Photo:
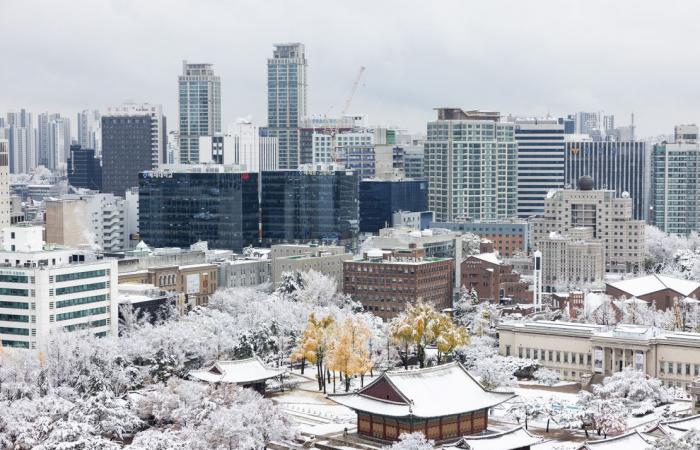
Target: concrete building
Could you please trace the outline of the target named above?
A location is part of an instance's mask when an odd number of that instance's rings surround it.
[[[130,249],[136,246],[140,240],[139,225],[139,197],[138,188],[134,187],[126,191],[124,200],[125,204],[125,208],[124,223],[125,229],[124,233],[126,238],[125,248]]]
[[[452,307],[454,260],[449,258],[426,257],[424,249],[384,251],[379,249],[371,249],[359,257],[343,263],[344,282],[343,291],[362,304],[365,309],[386,321],[392,319],[406,309],[406,305],[421,301],[433,304],[439,310]]]
[[[482,253],[477,255],[468,256],[461,264],[461,282],[463,287],[469,290],[474,289],[478,296],[479,300],[485,300],[499,304],[515,304],[532,303],[532,294],[527,283],[522,281],[519,274],[513,271],[513,267],[503,263],[496,253]]]
[[[405,148],[395,145],[375,145],[374,149],[375,167],[375,172],[374,176],[379,179],[388,180],[406,179],[405,172]]]
[[[67,117],[62,117],[58,114],[52,114],[48,116],[46,127],[47,135],[47,167],[52,170],[59,169],[65,165],[68,156],[71,143],[71,128],[70,121]]]
[[[196,64],[183,61],[182,74],[178,77],[179,93],[179,163],[186,164],[199,162],[199,136],[211,136],[222,131],[221,116],[221,84],[220,77],[214,73],[213,64]]]
[[[515,124],[501,122],[499,112],[466,111],[456,108],[438,108],[437,120],[429,122],[427,128],[427,139],[424,144],[425,154],[425,170],[429,189],[428,209],[435,212],[437,221],[451,221],[513,218],[517,213],[517,144],[514,134]]]
[[[613,190],[593,190],[593,180],[588,177],[582,177],[579,181],[578,189],[564,189],[551,192],[545,201],[545,217],[533,220],[533,242],[536,247],[553,232],[563,235],[570,234],[574,228],[587,227],[592,229],[593,239],[602,240],[605,250],[605,263],[606,273],[636,273],[643,270],[645,233],[645,222],[632,217],[632,200],[627,194],[617,198]]]
[[[46,242],[50,244],[58,244],[76,248],[82,246],[87,246],[89,242],[88,228],[90,224],[88,221],[87,206],[86,202],[82,199],[78,198],[72,199],[54,199],[46,200],[45,224]]]
[[[239,251],[247,246],[257,244],[259,235],[258,217],[259,213],[258,188],[258,174],[241,171],[239,166],[221,165],[165,165],[161,170],[139,173],[139,237],[149,244],[158,247],[179,247],[186,248],[198,241],[207,240],[212,247]]]
[[[437,258],[447,258],[456,261],[462,261],[462,241],[461,234],[444,230],[415,230],[408,228],[386,228],[379,231],[379,235],[369,238],[362,246],[366,249],[376,248],[386,251],[410,251],[416,249],[424,249],[426,257]],[[455,290],[458,291],[461,285],[461,273],[459,265],[454,266],[455,272],[453,277]]]
[[[84,110],[77,113],[77,135],[78,145],[85,149],[93,149],[97,155],[101,155],[101,135],[100,131],[101,117],[99,110]]]
[[[0,268],[0,338],[3,347],[28,349],[46,352],[51,331],[61,329],[67,331],[88,330],[98,336],[117,332],[117,264],[115,260],[97,259],[92,254],[62,247],[45,246],[42,239],[43,227],[20,225],[7,227],[3,231],[3,248],[0,252],[0,261],[4,262],[4,267]]]
[[[138,103],[128,102],[118,106],[108,107],[105,115],[112,117],[116,117],[121,116],[125,117],[140,116],[146,116],[150,117],[150,135],[152,167],[157,167],[161,164],[166,163],[167,133],[167,128],[166,119],[162,112],[162,107],[160,104]]]
[[[544,214],[544,199],[550,190],[564,188],[564,125],[559,123],[557,119],[515,119],[515,136],[518,146],[517,160],[518,174],[518,182],[517,193],[518,197],[517,212],[518,217],[525,218]]]
[[[273,245],[271,255],[272,280],[275,286],[279,285],[285,272],[304,272],[313,270],[334,279],[338,287],[338,291],[343,292],[343,262],[353,259],[353,255],[347,252],[344,246],[308,245]]]
[[[122,334],[124,324],[131,320],[129,317],[136,319],[146,318],[149,323],[154,324],[160,320],[169,318],[172,314],[174,308],[183,314],[187,312],[184,303],[184,297],[168,291],[160,289],[152,285],[125,283],[119,285],[118,289],[119,317],[119,333]],[[130,308],[132,314],[127,314]]]
[[[511,257],[519,253],[530,251],[531,230],[530,223],[524,220],[510,219],[512,220],[467,222],[431,222],[430,228],[441,228],[460,233],[471,233],[477,235],[483,239],[487,239],[493,243],[494,247],[502,257]]]
[[[218,134],[211,136],[200,136],[199,141],[199,163],[210,163],[245,166],[245,171],[256,172],[278,170],[279,161],[277,138],[272,137],[260,136],[260,129],[249,121],[240,118],[236,123],[230,126],[227,134]]]
[[[700,144],[698,140],[699,128],[695,125],[677,125],[674,131],[675,141],[670,143],[664,142],[653,147],[651,177],[651,222],[663,231],[674,234],[685,235],[700,229]]]
[[[102,192],[123,196],[126,190],[138,185],[138,177],[140,172],[151,170],[157,167],[157,156],[153,141],[153,119],[149,114],[133,115],[106,115],[102,116]]]
[[[300,137],[299,126],[300,119],[307,116],[307,62],[305,55],[304,45],[300,43],[287,43],[285,44],[275,44],[272,58],[267,59],[267,98],[268,132],[270,136],[278,139],[279,157],[279,169],[296,169],[300,163]]]
[[[650,156],[645,142],[639,141],[594,141],[589,138],[578,135],[566,136],[565,148],[564,177],[564,187],[573,188],[581,176],[589,176],[594,180],[593,189],[610,190],[615,191],[616,196],[623,196],[626,192],[633,201],[633,217],[638,220],[646,219],[649,206],[650,164]]]
[[[79,145],[71,145],[70,150],[70,154],[67,164],[67,175],[69,184],[74,187],[98,191],[102,190],[102,174],[101,159],[97,157],[94,149],[90,148],[83,148]]]
[[[641,325],[618,325],[613,328],[602,325],[562,322],[537,321],[533,322],[503,323],[498,326],[499,340],[499,351],[500,355],[538,359],[542,366],[556,371],[562,379],[585,382],[593,375],[607,376],[628,367],[645,373],[649,376],[660,379],[663,385],[686,388],[700,375],[700,354],[697,350],[700,333],[672,332]]]
[[[592,229],[588,227],[576,227],[568,230],[566,234],[553,232],[538,241],[537,246],[542,253],[542,279],[544,289],[549,292],[573,287],[592,286],[602,286],[604,280],[606,255],[603,241],[594,238]]]
[[[415,212],[411,211],[402,211],[400,210],[393,213],[392,216],[391,226],[394,228],[408,228],[419,231],[429,228],[430,224],[434,222],[434,213],[431,211],[419,211]]]
[[[9,182],[9,148],[7,140],[0,139],[0,231],[11,224],[11,213],[12,209]]]
[[[268,283],[270,283],[272,278],[271,269],[272,264],[270,259],[249,258],[237,258],[235,259],[225,260],[219,263],[219,287],[224,288],[230,288],[253,287]]]
[[[321,134],[325,134],[329,135],[334,132],[341,133],[352,131],[359,125],[354,117],[346,116],[341,118],[321,116],[302,117],[299,122],[300,142],[300,165],[314,164],[314,136]],[[329,141],[322,141],[328,145],[326,149],[328,153],[322,157],[325,160],[332,161],[331,146]],[[320,151],[320,147],[315,148]]]

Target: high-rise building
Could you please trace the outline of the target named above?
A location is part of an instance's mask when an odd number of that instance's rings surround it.
[[[391,226],[393,213],[399,211],[409,211],[418,212],[427,210],[427,183],[423,180],[410,180],[406,179],[398,180],[365,179],[360,182],[359,191],[360,213],[360,232],[378,233],[380,229]]]
[[[47,130],[47,136],[48,140],[46,146],[48,169],[57,169],[65,166],[70,151],[71,139],[71,131],[70,120],[57,114],[48,115]]]
[[[545,201],[545,217],[533,219],[533,241],[536,248],[540,249],[540,242],[545,240],[553,233],[572,236],[576,228],[591,228],[591,239],[602,241],[604,248],[606,271],[612,273],[635,273],[643,270],[645,243],[645,221],[633,219],[633,202],[628,193],[617,198],[614,190],[593,190],[594,182],[590,177],[585,176],[578,180],[578,189],[563,189],[550,192]]]
[[[428,180],[428,209],[434,211],[438,221],[456,221],[470,218],[474,220],[511,218],[517,216],[517,144],[514,134],[515,124],[501,122],[499,112],[467,111],[456,108],[438,108],[438,119],[427,124],[427,139],[424,144],[424,160],[426,176]]]
[[[200,136],[199,151],[199,162],[232,165],[244,165],[246,170],[252,172],[258,172],[278,169],[278,157],[277,138],[261,136],[260,129],[248,120],[240,119],[230,126],[227,134],[218,133],[212,136]]]
[[[375,155],[374,132],[370,130],[357,130],[331,134],[327,132],[317,132],[313,134],[313,164],[327,164],[336,163],[357,172],[361,178],[373,177],[375,173]]]
[[[268,59],[267,63],[268,113],[268,132],[270,136],[278,138],[279,153],[280,157],[279,164],[280,169],[296,169],[300,163],[300,119],[307,116],[307,82],[306,77],[307,61],[305,57],[304,45],[299,43],[276,44],[273,53],[273,57]]]
[[[518,217],[523,218],[544,214],[544,200],[549,190],[564,188],[564,130],[565,126],[555,119],[516,119],[515,136],[518,146],[517,166],[518,170],[518,200],[517,213]]]
[[[221,124],[221,86],[220,77],[215,75],[212,64],[194,64],[183,60],[183,73],[178,77],[179,89],[179,148],[180,152],[179,163],[199,163],[199,137],[213,135],[222,131]]]
[[[167,157],[167,128],[166,119],[162,112],[162,106],[158,104],[140,103],[127,102],[121,105],[107,108],[106,115],[111,117],[122,116],[128,117],[131,116],[139,116],[148,115],[151,119],[151,156],[153,167],[166,163]]]
[[[37,160],[38,164],[47,167],[49,166],[49,127],[50,115],[46,112],[38,115],[37,118],[36,141],[37,153]]]
[[[18,112],[9,112],[4,123],[4,129],[0,129],[0,138],[4,138],[8,140],[9,148],[9,164],[11,173],[29,173],[36,167],[37,161],[35,132],[32,119],[32,114],[23,109]]]
[[[352,245],[357,235],[359,223],[358,190],[358,178],[357,173],[328,166],[318,170],[307,168],[300,170],[286,170],[261,172],[261,206],[262,238],[264,244],[325,242],[331,242],[343,245]]]
[[[150,170],[156,167],[156,161],[154,155],[153,132],[153,118],[149,115],[104,115],[102,119],[102,188],[103,192],[123,196],[126,190],[139,184],[139,172]]]
[[[651,170],[651,193],[650,218],[652,223],[662,230],[672,234],[686,235],[693,231],[700,231],[700,144],[698,140],[699,127],[695,125],[677,125],[674,130],[675,141],[670,143],[664,142],[653,147]]]
[[[578,136],[566,137],[565,149],[564,185],[571,187],[576,186],[577,180],[583,176],[588,176],[592,178],[594,183],[593,189],[613,190],[617,196],[622,196],[626,191],[633,202],[633,218],[638,219],[646,219],[649,206],[649,191],[650,159],[645,142],[639,141],[624,141],[620,142],[583,140]]]
[[[96,154],[100,155],[101,150],[100,143],[100,112],[96,110],[84,110],[77,113],[77,136],[78,144],[83,148],[94,149]]]
[[[336,118],[321,116],[314,116],[301,118],[299,123],[300,135],[300,164],[312,164],[314,161],[314,135],[319,134],[344,133],[349,132],[356,128],[357,122],[356,117],[347,116],[340,118]],[[332,155],[329,155],[323,160],[332,161]],[[330,142],[328,142],[328,152],[330,153]]]
[[[593,135],[597,131],[601,130],[600,118],[600,114],[597,112],[578,112],[575,116],[575,129],[577,134],[582,134]]]
[[[12,207],[9,186],[9,146],[7,140],[0,139],[0,231],[11,224],[11,211]]]
[[[102,170],[100,158],[95,156],[95,150],[90,148],[83,148],[79,145],[71,145],[70,150],[70,157],[68,158],[67,171],[68,182],[71,186],[98,191],[102,190]]]
[[[139,233],[142,240],[155,247],[187,247],[201,240],[208,241],[210,248],[227,249],[239,252],[245,247],[257,244],[259,234],[258,219],[259,211],[258,188],[258,173],[241,172],[237,167],[222,165],[182,165],[178,166],[164,166],[162,170],[142,172],[139,176]]]
[[[98,259],[90,252],[57,247],[45,250],[42,238],[43,228],[35,226],[17,225],[3,229],[3,248],[0,252],[0,260],[4,261],[6,267],[0,268],[0,279],[3,283],[3,307],[0,316],[0,339],[3,347],[34,350],[46,352],[51,332],[55,330],[70,332],[84,330],[98,336],[117,332],[118,269],[116,259]]]

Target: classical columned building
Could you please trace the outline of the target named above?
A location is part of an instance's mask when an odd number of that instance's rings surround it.
[[[404,371],[387,371],[374,381],[358,391],[350,394],[329,395],[330,399],[354,410],[357,414],[357,426],[358,434],[377,439],[395,442],[400,434],[420,431],[429,439],[440,441],[456,440],[464,436],[481,432],[488,428],[488,410],[493,407],[514,397],[514,393],[493,392],[482,387],[467,371],[461,364],[457,362],[423,369]]]

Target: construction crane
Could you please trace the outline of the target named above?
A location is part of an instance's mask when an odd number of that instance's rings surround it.
[[[354,81],[350,94],[347,99],[341,112],[341,118],[346,114],[349,108],[354,96],[356,92],[362,77],[365,70],[365,66],[361,66],[361,67]]]
[[[343,119],[349,108],[356,92],[362,77],[365,70],[365,66],[361,66],[359,71],[354,81],[349,95],[345,102],[342,110],[340,116],[332,125],[329,122],[329,133],[331,136],[331,150],[334,162],[339,162],[341,158],[336,149],[337,148],[336,141],[336,137],[339,132],[340,122]]]

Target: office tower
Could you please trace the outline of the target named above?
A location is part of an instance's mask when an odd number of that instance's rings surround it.
[[[578,189],[562,189],[551,192],[545,200],[545,217],[533,219],[533,240],[535,247],[539,248],[539,243],[555,233],[565,236],[571,236],[575,241],[579,228],[590,228],[592,232],[591,237],[582,240],[598,240],[603,241],[606,271],[614,273],[631,273],[643,270],[645,243],[645,221],[633,219],[633,201],[627,193],[617,198],[614,190],[594,190],[594,181],[586,175],[578,180]]]
[[[123,196],[126,190],[139,184],[139,173],[156,167],[157,161],[155,157],[153,137],[154,120],[151,115],[105,115],[101,118],[102,140],[102,192]]]
[[[365,179],[360,181],[359,191],[360,219],[360,232],[378,233],[380,229],[390,227],[392,223],[392,214],[398,211],[406,211],[419,212],[427,210],[427,183],[422,180],[391,180]]]
[[[348,246],[353,245],[357,235],[359,215],[358,198],[358,177],[356,173],[327,166],[320,169],[306,167],[302,170],[286,170],[261,172],[261,206],[262,238],[264,244],[325,242],[331,242]]]
[[[96,154],[99,155],[101,151],[100,142],[100,113],[96,110],[84,110],[77,113],[77,140],[79,145],[83,148],[94,149]]]
[[[639,141],[593,141],[589,139],[583,140],[578,136],[567,137],[565,143],[564,186],[575,186],[579,177],[588,176],[592,178],[594,183],[594,189],[613,190],[617,196],[622,196],[626,191],[633,201],[633,218],[638,219],[646,219],[649,205],[649,186],[650,162],[645,142]]]
[[[592,135],[601,129],[600,118],[600,114],[596,112],[578,112],[575,116],[575,129],[577,134],[585,134]]]
[[[396,137],[396,143],[404,149],[404,172],[406,178],[417,179],[422,179],[425,177],[424,172],[424,147],[425,135],[411,135],[403,133],[399,133]]]
[[[561,117],[557,119],[559,124],[563,125],[564,129],[564,134],[572,134],[576,133],[576,119],[574,115],[567,115],[567,117]]]
[[[277,138],[260,136],[260,129],[249,121],[244,119],[239,119],[236,123],[229,126],[228,133],[224,134],[219,133],[213,136],[201,136],[199,144],[199,162],[232,165],[244,165],[246,170],[252,172],[260,172],[264,170],[278,170],[278,159]]]
[[[299,43],[276,44],[273,53],[273,57],[268,59],[267,63],[268,113],[268,132],[270,136],[278,138],[279,153],[280,157],[279,164],[280,169],[296,169],[300,163],[300,142],[299,123],[301,118],[307,116],[307,84],[306,77],[307,61],[305,57],[304,45]]]
[[[207,241],[210,248],[227,249],[239,252],[245,247],[257,244],[259,235],[258,218],[259,209],[258,192],[258,174],[243,172],[231,166],[219,165],[200,166],[195,164],[168,167],[162,170],[142,172],[139,176],[139,231],[141,239],[153,247],[186,247],[200,240]]]
[[[555,119],[516,119],[515,124],[515,136],[518,146],[517,166],[518,170],[518,198],[517,213],[518,217],[523,218],[544,214],[544,200],[548,192],[554,189],[564,188],[564,125]]]
[[[167,128],[166,119],[162,112],[162,106],[158,104],[140,103],[133,103],[129,102],[121,105],[107,108],[106,115],[113,117],[120,116],[139,116],[148,115],[151,119],[151,145],[152,143],[151,156],[154,168],[166,162],[167,155],[166,151],[167,145]]]
[[[10,225],[11,219],[11,200],[9,188],[9,145],[8,141],[4,139],[0,139],[0,230]]]
[[[35,133],[31,114],[22,108],[19,112],[8,112],[5,123],[4,133],[0,129],[0,136],[8,140],[9,148],[9,164],[11,173],[29,173],[37,166],[37,159],[35,141]]]
[[[199,137],[213,135],[222,131],[221,124],[221,86],[220,77],[215,75],[212,64],[193,64],[183,60],[183,73],[178,77],[179,89],[179,145],[180,152],[179,163],[197,163],[199,159]]]
[[[693,231],[697,232],[700,228],[700,145],[698,141],[698,126],[694,125],[677,125],[674,130],[675,142],[654,145],[652,154],[651,175],[651,201],[650,218],[652,223],[662,230],[672,234],[686,235]]]
[[[370,130],[358,130],[332,134],[317,132],[313,134],[313,165],[334,163],[342,165],[346,168],[357,171],[360,178],[374,177],[375,173],[375,159],[374,132]]]
[[[38,164],[47,167],[49,166],[49,127],[50,115],[47,113],[42,113],[37,116],[36,140],[37,158]]]
[[[501,122],[499,112],[473,111],[451,108],[438,108],[438,119],[427,124],[427,139],[424,144],[424,160],[426,176],[428,180],[428,209],[435,212],[437,221],[457,221],[469,219],[478,220],[511,218],[517,215],[517,143],[514,136],[515,124]]]
[[[607,139],[612,136],[615,130],[615,120],[614,115],[602,115],[602,131],[605,138]]]
[[[71,142],[71,131],[70,120],[57,114],[48,115],[47,132],[47,161],[49,169],[57,169],[62,167],[66,164],[67,158],[69,154]]]
[[[8,347],[46,352],[51,332],[60,330],[67,332],[82,331],[101,336],[117,332],[118,271],[116,259],[97,259],[93,252],[62,248],[44,248],[42,237],[43,227],[23,225],[16,225],[3,229],[3,248],[0,252],[0,260],[5,261],[5,267],[0,272],[3,282],[8,284],[3,297],[14,308],[0,315],[0,338],[3,347]]]
[[[95,156],[95,150],[90,148],[83,148],[79,145],[71,145],[70,150],[70,155],[67,166],[67,175],[69,184],[74,187],[83,188],[98,191],[102,190],[102,170],[100,158]]]
[[[320,134],[343,133],[352,131],[355,127],[356,121],[354,117],[347,116],[342,118],[333,118],[322,116],[314,116],[301,118],[299,123],[300,141],[300,164],[312,164],[314,161],[313,157],[314,147],[314,134]]]

